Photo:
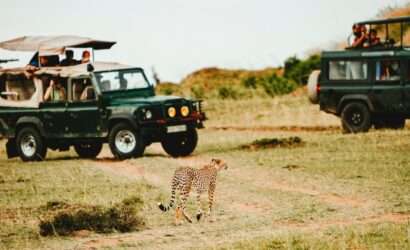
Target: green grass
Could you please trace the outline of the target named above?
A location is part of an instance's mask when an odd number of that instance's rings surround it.
[[[338,121],[319,113],[316,106],[307,106],[303,98],[297,97],[268,100],[218,101],[208,102],[208,113],[211,118],[206,124],[210,129],[200,130],[198,148],[191,157],[172,159],[157,144],[147,148],[145,156],[141,158],[117,163],[104,159],[110,154],[106,147],[100,160],[94,161],[77,159],[73,152],[61,153],[51,152],[47,161],[36,163],[23,163],[19,159],[7,160],[4,155],[4,147],[0,147],[0,249],[58,249],[87,248],[198,249],[404,249],[409,248],[410,178],[410,130],[395,131],[391,130],[371,131],[366,134],[346,135],[334,128],[322,131],[301,131],[297,126],[334,126]],[[51,201],[62,201],[68,204],[78,204],[109,207],[135,194],[141,194],[145,204],[141,214],[148,225],[144,231],[131,233],[91,234],[79,237],[41,237],[38,228],[39,218],[44,214],[44,205]],[[180,166],[198,167],[209,162],[213,157],[226,160],[230,169],[219,174],[215,203],[215,223],[205,222],[173,226],[173,211],[163,214],[157,207],[157,201],[167,202],[169,198],[169,188],[173,171]],[[296,147],[282,147],[254,150],[242,149],[241,145],[248,145],[255,141],[276,138],[281,139],[298,136],[304,143]],[[305,116],[294,116],[296,129],[285,130],[279,126],[292,126],[292,110],[306,110]],[[190,198],[187,212],[194,215],[196,211],[195,198]],[[307,117],[311,115],[331,121],[323,124]],[[250,117],[264,114],[260,120]]]

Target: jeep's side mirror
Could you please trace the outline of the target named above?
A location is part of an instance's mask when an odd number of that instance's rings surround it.
[[[94,71],[94,67],[91,63],[87,65],[87,72],[93,72]]]

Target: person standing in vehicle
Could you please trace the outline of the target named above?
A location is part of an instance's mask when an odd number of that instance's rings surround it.
[[[51,78],[50,83],[45,93],[44,97],[44,101],[62,101],[66,100],[66,93],[65,89],[57,79],[52,79]]]
[[[90,56],[91,56],[89,51],[87,50],[85,50],[84,52],[83,50],[81,63],[89,63],[90,61]]]
[[[367,34],[367,29],[365,25],[362,25],[356,24],[354,25],[353,25],[352,29],[354,37],[353,42],[350,47],[351,48],[363,48],[365,43],[366,42],[368,37]]]
[[[76,60],[72,58],[74,58],[74,52],[71,50],[66,50],[65,53],[66,58],[65,59],[61,61],[60,65],[63,66],[70,66],[75,65],[80,63]]]

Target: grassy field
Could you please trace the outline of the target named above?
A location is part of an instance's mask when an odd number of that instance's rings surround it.
[[[201,130],[199,146],[192,157],[175,159],[168,157],[158,145],[149,146],[143,158],[113,163],[107,147],[96,161],[78,160],[74,153],[50,153],[47,161],[38,163],[23,163],[19,160],[6,160],[3,145],[0,150],[0,249],[92,249],[96,248],[113,249],[347,249],[410,249],[410,130],[395,131],[391,130],[371,131],[367,134],[351,135],[342,134],[338,128],[339,120],[317,111],[318,106],[308,106],[302,94],[273,99],[234,101],[208,101],[205,105],[210,119],[205,130]],[[39,219],[46,211],[43,206],[50,201],[63,201],[70,204],[80,204],[108,206],[139,193],[146,203],[142,212],[147,222],[147,228],[140,232],[104,234],[82,231],[68,237],[40,237],[38,227]],[[220,173],[216,192],[215,221],[205,221],[175,226],[173,212],[163,214],[155,205],[160,201],[168,201],[170,180],[175,169],[180,166],[191,166],[198,167],[209,162],[211,158],[221,158],[228,162],[229,169]],[[299,136],[305,144],[291,147],[251,150],[241,148],[257,139],[270,138],[286,138]],[[193,197],[187,210],[192,215],[197,211]]]

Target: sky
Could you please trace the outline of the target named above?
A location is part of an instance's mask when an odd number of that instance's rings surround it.
[[[374,18],[381,9],[386,7],[405,4],[408,0],[236,0],[109,0],[72,0],[68,1],[56,0],[2,0],[0,4],[2,11],[0,18],[0,41],[27,35],[77,35],[119,42],[110,50],[96,52],[95,57],[97,61],[113,61],[145,68],[149,76],[154,68],[162,81],[178,82],[193,71],[206,67],[241,68],[254,69],[280,66],[287,57],[295,55],[303,57],[312,50],[328,47],[332,43],[344,41],[350,33],[351,26],[355,22]],[[0,49],[0,59],[18,56],[23,64],[32,54],[9,52]]]

